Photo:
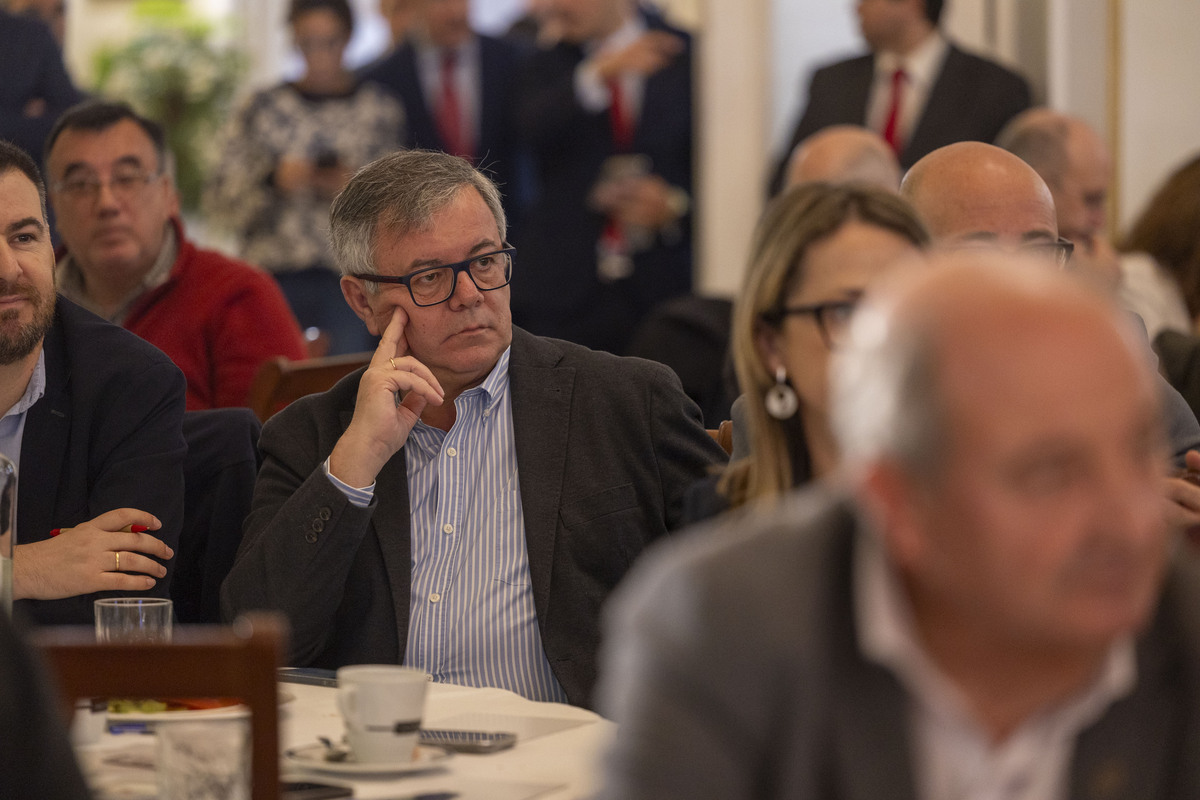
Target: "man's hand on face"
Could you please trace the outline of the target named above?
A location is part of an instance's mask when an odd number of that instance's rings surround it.
[[[646,76],[652,75],[665,67],[679,54],[683,51],[684,43],[678,36],[661,31],[647,31],[623,48],[599,53],[594,57],[593,66],[601,80],[608,80],[625,73],[630,73]]]
[[[366,487],[373,483],[380,470],[403,445],[427,405],[441,405],[444,399],[444,391],[430,370],[410,355],[404,333],[408,320],[405,312],[397,306],[366,371],[360,382],[353,418],[346,431],[338,441],[330,457],[329,472],[350,487]]]
[[[1185,454],[1186,469],[1180,474],[1166,478],[1167,516],[1169,524],[1183,532],[1192,544],[1200,547],[1200,451],[1192,450]]]
[[[172,558],[175,553],[165,543],[149,533],[131,532],[127,528],[137,525],[152,531],[161,528],[161,522],[150,513],[132,508],[121,508],[100,515],[92,520],[68,529],[49,539],[16,547],[13,560],[14,599],[58,599],[101,591],[144,591],[153,587],[158,579],[166,576],[166,569],[148,556],[164,560]]]

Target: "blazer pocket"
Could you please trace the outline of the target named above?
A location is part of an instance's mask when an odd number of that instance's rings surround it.
[[[560,517],[565,527],[574,529],[600,517],[637,507],[637,496],[632,482],[607,489],[572,502],[562,507],[560,511]]]
[[[593,494],[564,506],[560,511],[560,518],[563,525],[571,559],[579,570],[609,587],[618,582],[642,547],[645,540],[647,524],[632,484],[624,484]]]

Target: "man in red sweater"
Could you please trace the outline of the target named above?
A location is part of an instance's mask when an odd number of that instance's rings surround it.
[[[193,245],[185,236],[162,128],[121,103],[93,102],[71,108],[58,120],[46,142],[46,159],[50,195],[64,247],[57,268],[59,292],[98,315],[135,333],[163,350],[186,375],[188,410],[245,405],[255,373],[263,362],[280,354],[296,360],[306,357],[301,332],[280,290],[269,275],[245,263]]]

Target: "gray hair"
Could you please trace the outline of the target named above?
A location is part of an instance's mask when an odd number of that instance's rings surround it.
[[[1063,116],[1040,108],[1030,110],[1017,116],[1002,129],[995,140],[995,145],[1019,157],[1033,168],[1048,185],[1060,186],[1068,161],[1068,139],[1070,135],[1070,120]]]
[[[381,158],[361,168],[334,201],[331,208],[330,237],[336,265],[342,274],[377,274],[375,262],[375,241],[380,227],[386,227],[400,234],[428,229],[433,216],[451,203],[463,188],[474,188],[486,203],[494,218],[502,241],[506,239],[507,226],[499,192],[491,181],[462,158],[435,151],[403,150]],[[374,292],[378,285],[368,282],[367,288]]]
[[[835,353],[831,370],[831,422],[844,463],[852,472],[869,462],[885,459],[898,463],[910,476],[933,479],[944,459],[948,436],[946,408],[938,380],[937,333],[930,320],[905,318],[898,326],[894,308],[878,305],[868,300],[853,316],[848,341]]]

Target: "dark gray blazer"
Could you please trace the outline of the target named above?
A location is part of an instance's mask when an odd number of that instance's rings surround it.
[[[598,699],[601,711],[620,723],[601,800],[739,799],[772,800],[916,800],[905,692],[890,672],[859,655],[852,603],[852,545],[860,526],[849,502],[814,491],[793,495],[777,510],[727,516],[724,522],[648,554],[613,600],[607,613],[606,641]],[[1190,553],[1174,562],[1155,620],[1137,642],[1137,686],[1079,736],[1071,771],[1070,798],[1188,800],[1200,795],[1200,570]]]
[[[509,371],[514,430],[532,588],[542,642],[551,667],[572,704],[588,705],[594,681],[600,606],[643,548],[678,525],[685,488],[725,456],[701,425],[700,414],[669,369],[653,362],[620,358],[514,329]],[[410,519],[404,451],[398,452],[378,475],[373,503],[363,510],[352,506],[325,475],[321,466],[352,417],[361,370],[340,381],[331,391],[296,402],[265,424],[260,445],[264,458],[238,558],[222,589],[222,610],[227,617],[255,607],[284,610],[293,626],[290,664],[331,668],[354,663],[399,663],[404,656],[409,620],[411,553]]]
[[[925,108],[899,158],[902,167],[906,169],[929,152],[957,141],[981,141],[990,143],[1010,119],[1032,105],[1030,87],[1021,76],[991,61],[966,52],[951,43],[941,70],[930,91]],[[813,75],[808,91],[808,104],[774,173],[772,193],[779,191],[788,158],[796,145],[818,130],[837,124],[865,125],[868,99],[874,78],[875,55],[868,54],[819,68]]]

